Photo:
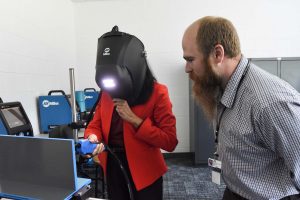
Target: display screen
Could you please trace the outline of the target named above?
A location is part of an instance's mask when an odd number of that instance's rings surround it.
[[[27,124],[26,123],[26,121],[19,107],[12,107],[10,108],[5,108],[1,110],[2,113],[8,124],[10,128],[13,128]]]

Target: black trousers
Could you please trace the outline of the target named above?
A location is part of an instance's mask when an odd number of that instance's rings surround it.
[[[112,156],[113,155],[108,154],[107,169],[107,180],[108,198],[111,200],[130,200],[130,198],[126,180],[121,170],[119,165],[116,161]],[[163,181],[162,177],[149,186],[139,191],[137,191],[134,185],[128,165],[125,152],[115,152],[115,153],[122,163],[125,169],[130,180],[130,182],[133,192],[134,200],[163,200]]]
[[[246,200],[248,199],[244,198],[237,194],[233,192],[226,187],[225,191],[224,192],[222,200]]]
[[[224,190],[223,199],[221,200],[247,200],[246,198],[242,197],[239,195],[233,192],[226,187],[225,192]],[[300,196],[298,193],[297,195],[293,195],[282,198],[281,200],[300,200]]]

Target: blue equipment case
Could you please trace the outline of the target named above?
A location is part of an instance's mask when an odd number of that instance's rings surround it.
[[[0,119],[0,135],[7,135],[7,132],[5,127],[2,121]]]
[[[82,112],[86,112],[85,101],[85,96],[84,91],[75,91],[75,93],[76,105],[79,107],[79,111]]]
[[[38,100],[39,116],[39,120],[40,128],[41,132],[46,133],[50,132],[49,131],[57,126],[66,124],[70,124],[72,121],[72,113],[70,103],[67,96],[64,91],[60,90],[50,90],[47,96],[39,96]],[[54,93],[61,93],[61,95],[51,95]]]
[[[6,129],[2,121],[0,119],[0,135],[6,135],[7,133]],[[0,96],[0,103],[3,103],[3,101]]]
[[[94,88],[86,88],[84,89],[85,99],[85,105],[86,111],[88,111],[89,112],[93,107],[97,100],[99,94],[98,90],[97,92]]]

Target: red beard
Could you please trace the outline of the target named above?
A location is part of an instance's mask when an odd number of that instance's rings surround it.
[[[203,109],[204,113],[209,120],[213,120],[215,118],[216,114],[216,110],[219,96],[222,94],[221,83],[222,83],[221,79],[218,75],[213,72],[211,64],[210,66],[207,59],[204,62],[204,68],[205,66],[204,72],[205,73],[200,76],[198,76],[194,73],[192,71],[189,75],[190,79],[194,81],[193,88],[193,96]]]

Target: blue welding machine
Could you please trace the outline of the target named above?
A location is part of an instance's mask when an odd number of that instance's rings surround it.
[[[93,88],[86,88],[84,89],[85,101],[85,105],[86,111],[88,111],[89,112],[93,107],[96,102],[99,95],[99,92],[97,91]]]
[[[47,133],[52,129],[60,125],[69,124],[72,122],[72,113],[69,99],[68,98],[64,91],[60,90],[50,90],[47,96],[39,96],[38,100],[39,116],[39,123],[41,132],[46,133]],[[55,93],[60,93],[60,95],[52,95]]]
[[[5,127],[1,119],[0,122],[0,135],[7,135],[7,132]]]
[[[1,119],[0,122],[0,135],[6,135],[7,133],[6,129]],[[3,103],[3,101],[1,97],[0,98],[0,103]]]

